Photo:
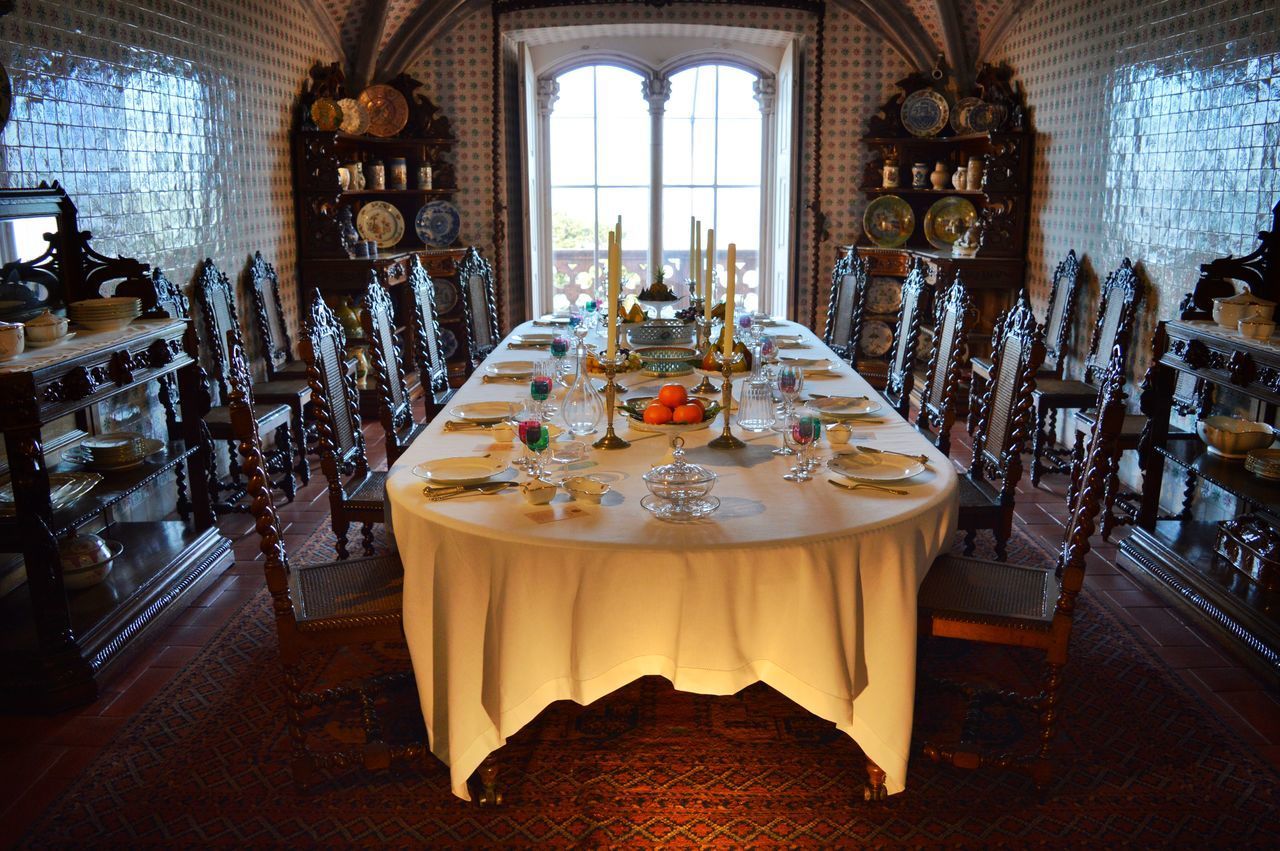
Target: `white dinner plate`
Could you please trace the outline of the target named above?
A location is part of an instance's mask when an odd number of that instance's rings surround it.
[[[486,369],[487,374],[494,377],[526,377],[531,375],[535,365],[534,361],[520,360],[500,361],[487,364]]]
[[[522,334],[512,335],[511,343],[530,345],[535,345],[550,344],[559,335],[548,333],[528,333]]]
[[[517,409],[517,403],[501,401],[489,401],[463,404],[454,407],[449,410],[449,416],[463,421],[477,423],[494,423],[502,421],[510,417]]]
[[[446,485],[462,485],[477,484],[489,481],[511,469],[506,458],[493,458],[476,456],[437,459],[420,463],[412,468],[413,474],[433,484]]]
[[[849,397],[832,396],[827,398],[813,399],[805,403],[805,407],[809,408],[822,414],[837,419],[850,418],[872,414],[878,412],[882,407],[880,403],[874,400]]]
[[[778,361],[783,365],[804,368],[829,368],[831,364],[830,360],[826,358],[816,358],[785,356],[781,356]]]
[[[824,367],[811,367],[803,369],[803,373],[806,379],[819,379],[840,377],[842,373],[838,369],[835,364],[829,364]]]
[[[770,336],[779,348],[801,347],[805,346],[804,337],[798,334],[771,334],[767,336]]]
[[[852,452],[834,456],[828,463],[828,468],[839,475],[854,481],[873,483],[905,481],[918,475],[926,469],[925,465],[917,459],[889,453],[874,453]]]

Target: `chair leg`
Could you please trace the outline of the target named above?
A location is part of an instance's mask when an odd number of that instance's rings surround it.
[[[187,473],[186,462],[177,464],[174,468],[176,493],[175,511],[184,522],[190,522],[192,508],[187,491]]]
[[[291,771],[294,782],[298,789],[305,790],[314,785],[318,778],[317,767],[313,756],[306,746],[305,712],[306,704],[302,694],[303,690],[300,674],[295,664],[283,664],[286,689],[286,729],[291,743]]]
[[[1190,521],[1192,514],[1192,509],[1197,492],[1198,480],[1198,475],[1193,469],[1187,469],[1184,482],[1184,490],[1182,508],[1180,514],[1180,519],[1184,521]]]
[[[335,544],[338,560],[345,560],[349,558],[348,545],[348,536],[349,522],[345,518],[340,520],[335,516],[332,522],[332,529],[335,535],[336,540]]]
[[[1109,540],[1111,532],[1119,524],[1114,513],[1114,503],[1120,486],[1118,473],[1120,459],[1118,453],[1111,461],[1104,491],[1104,500],[1102,509],[1101,532],[1103,541]]]
[[[1008,557],[1007,545],[1012,533],[1012,510],[1007,515],[1003,517],[994,532],[995,540],[995,551],[997,560],[1001,562],[1006,562]]]
[[[500,806],[503,802],[503,793],[498,784],[499,764],[494,754],[490,753],[482,762],[476,773],[482,787],[476,798],[478,804],[482,806]]]
[[[971,374],[971,378],[967,429],[970,435],[975,435],[979,419],[979,400],[985,392],[986,382],[976,374]]]
[[[307,455],[307,446],[303,407],[301,403],[297,403],[294,408],[292,429],[294,434],[296,449],[297,470],[302,486],[308,486],[310,479],[310,467]]]
[[[864,788],[864,801],[883,801],[888,796],[884,783],[886,776],[885,771],[868,758],[866,764],[866,770],[868,777],[868,783]]]
[[[1035,427],[1032,433],[1031,462],[1030,480],[1033,487],[1039,487],[1043,470],[1042,465],[1042,459],[1045,446],[1046,434],[1045,409],[1038,405],[1035,414]]]
[[[1047,663],[1044,677],[1043,696],[1039,706],[1040,746],[1037,754],[1030,765],[1029,770],[1038,790],[1043,792],[1052,780],[1053,766],[1051,749],[1058,716],[1057,710],[1058,694],[1061,684],[1061,664]]]
[[[293,503],[296,493],[296,483],[294,474],[292,454],[293,444],[288,423],[284,423],[276,429],[276,448],[283,456],[283,462],[281,468],[283,476],[280,485],[288,503]]]
[[[371,523],[366,522],[361,524],[361,532],[363,552],[364,556],[372,556],[374,553],[374,542],[373,527]]]

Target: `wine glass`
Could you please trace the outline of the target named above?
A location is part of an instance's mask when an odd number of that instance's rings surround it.
[[[785,410],[789,414],[795,411],[795,403],[804,388],[804,373],[802,368],[792,365],[784,364],[779,366],[777,373],[777,388],[784,401]]]
[[[585,315],[585,323],[588,328],[594,328],[598,317],[598,301],[593,297],[588,295],[584,304],[583,310]]]
[[[530,393],[532,400],[536,403],[534,407],[538,411],[540,420],[545,419],[549,411],[547,401],[551,394],[553,386],[553,376],[556,370],[555,362],[548,360],[543,360],[535,363],[530,380]]]
[[[784,405],[778,405],[775,409],[775,417],[769,429],[779,434],[781,441],[780,446],[772,450],[772,455],[785,456],[796,455],[795,450],[791,448],[789,440],[795,416],[789,413]]]
[[[529,449],[531,436],[535,443],[538,429],[543,426],[537,412],[531,409],[525,409],[516,415],[515,422],[518,438],[525,449],[520,458],[513,461],[513,465],[524,471],[533,473],[534,461],[532,454]]]
[[[570,343],[568,339],[560,335],[556,335],[552,340],[550,346],[550,353],[554,361],[555,365],[553,376],[557,378],[567,373],[565,358],[568,352]]]
[[[809,416],[800,416],[795,418],[791,431],[791,439],[801,449],[795,465],[782,477],[789,481],[804,482],[813,478],[809,471],[814,467],[813,450],[821,435],[822,425],[819,417]]]
[[[550,441],[550,431],[546,424],[541,424],[534,428],[527,429],[522,439],[527,447],[532,453],[532,465],[529,471],[532,478],[537,479],[543,478],[546,473],[546,454]]]

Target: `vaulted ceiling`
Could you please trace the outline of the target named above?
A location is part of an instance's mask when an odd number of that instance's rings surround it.
[[[359,84],[390,77],[410,67],[433,40],[450,29],[468,15],[483,12],[491,6],[490,0],[300,0],[309,10],[334,50],[344,56],[350,76]],[[831,4],[851,12],[882,37],[913,66],[920,69],[931,67],[940,52],[951,66],[966,74],[991,55],[1019,15],[1035,0],[830,0]],[[671,0],[647,0],[655,5]]]

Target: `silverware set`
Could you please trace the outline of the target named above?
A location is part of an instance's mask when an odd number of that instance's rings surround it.
[[[929,456],[922,454],[914,454],[891,450],[886,450],[864,445],[854,445],[860,451],[872,454],[887,454],[916,460],[927,467],[930,463]]]
[[[879,491],[896,495],[908,495],[908,491],[871,483],[861,482],[844,482],[833,479],[828,479],[829,484],[842,489],[853,491],[865,489]]]
[[[495,423],[479,423],[450,420],[444,424],[443,431],[450,431],[475,430],[484,430],[493,428]]]
[[[515,376],[494,376],[486,375],[482,377],[482,382],[487,384],[492,383],[521,384],[527,383],[530,380],[528,376],[523,377]]]
[[[517,486],[518,482],[488,482],[476,485],[470,485],[439,488],[425,487],[422,492],[432,501],[444,501],[456,498],[475,495],[494,495],[507,488]]]

